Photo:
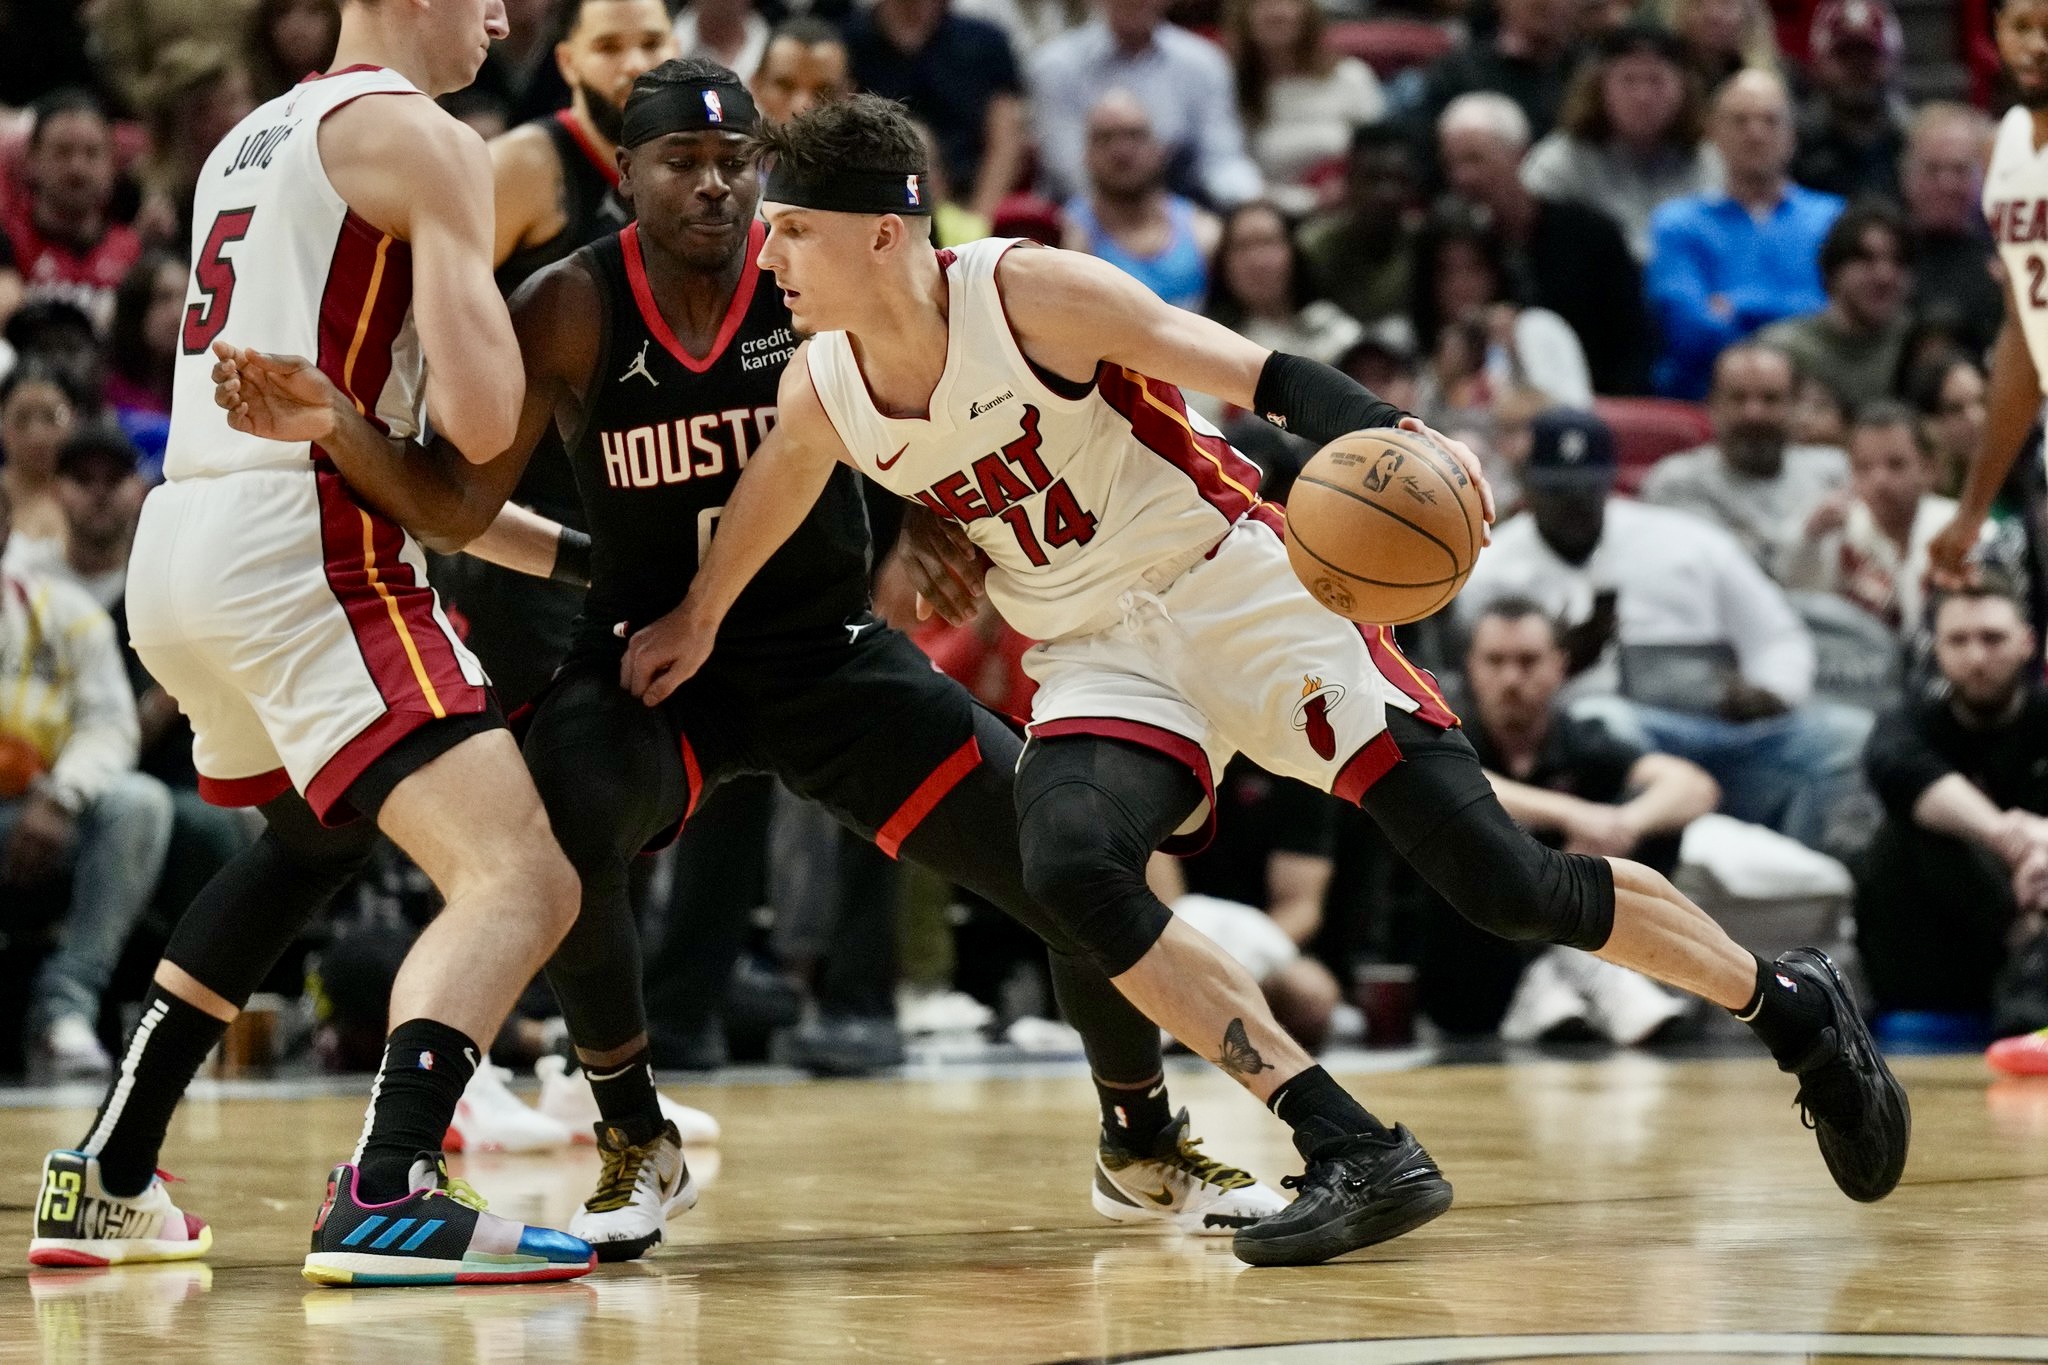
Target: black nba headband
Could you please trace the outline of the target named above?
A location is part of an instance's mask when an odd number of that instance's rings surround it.
[[[794,207],[866,215],[928,216],[933,212],[923,175],[859,170],[829,169],[805,176],[778,158],[768,176],[762,200]]]
[[[624,108],[621,146],[634,148],[654,138],[670,134],[711,131],[751,134],[758,125],[758,112],[750,94],[736,77],[635,87]]]

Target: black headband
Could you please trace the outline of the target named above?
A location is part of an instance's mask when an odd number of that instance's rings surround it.
[[[859,170],[829,170],[813,176],[802,175],[779,159],[769,173],[763,196],[764,201],[817,210],[868,215],[928,216],[934,211],[923,175]]]
[[[758,114],[750,93],[735,79],[723,79],[654,86],[637,90],[630,96],[624,110],[621,145],[631,149],[661,135],[720,130],[750,135],[758,124]]]

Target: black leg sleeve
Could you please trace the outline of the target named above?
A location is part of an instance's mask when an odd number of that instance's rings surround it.
[[[303,798],[291,791],[262,807],[267,827],[255,842],[230,859],[195,896],[171,934],[163,957],[239,1008],[243,1005],[311,920],[364,866],[379,836],[368,819],[333,828],[323,827]]]
[[[605,1052],[631,1041],[647,1029],[641,982],[641,945],[630,898],[630,863],[648,841],[680,815],[687,793],[680,750],[665,718],[620,689],[615,678],[594,667],[574,670],[559,679],[542,700],[525,741],[525,756],[556,837],[582,881],[581,912],[548,965],[547,973],[577,1047]]]

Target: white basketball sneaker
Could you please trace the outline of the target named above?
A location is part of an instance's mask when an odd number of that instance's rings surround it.
[[[212,1231],[205,1222],[176,1208],[160,1174],[137,1196],[125,1197],[108,1193],[101,1182],[99,1160],[74,1151],[53,1151],[46,1157],[29,1260],[35,1266],[100,1267],[130,1263],[187,1260],[204,1256],[212,1245]]]
[[[1106,1130],[1099,1141],[1091,1194],[1093,1208],[1105,1217],[1120,1223],[1158,1222],[1198,1235],[1228,1235],[1286,1207],[1281,1195],[1246,1172],[1211,1159],[1197,1151],[1201,1140],[1189,1134],[1189,1113],[1184,1107],[1159,1135],[1148,1153],[1129,1152],[1110,1140]]]
[[[527,1153],[559,1150],[572,1144],[573,1132],[557,1119],[524,1103],[506,1086],[512,1073],[485,1060],[474,1072],[458,1105],[444,1141],[444,1150],[451,1152],[496,1152]]]
[[[597,1141],[593,1135],[602,1123],[602,1117],[588,1077],[582,1069],[571,1070],[566,1059],[552,1054],[541,1057],[533,1068],[542,1085],[538,1109],[567,1126],[575,1142],[587,1145]],[[675,1126],[684,1146],[714,1144],[720,1139],[721,1128],[717,1120],[707,1112],[686,1106],[657,1093],[662,1116]]]
[[[571,1234],[592,1245],[600,1262],[627,1261],[649,1253],[664,1240],[667,1220],[694,1207],[699,1193],[689,1171],[675,1124],[665,1123],[662,1131],[647,1144],[631,1145],[620,1128],[600,1125],[595,1137],[602,1164],[597,1190],[569,1222]]]

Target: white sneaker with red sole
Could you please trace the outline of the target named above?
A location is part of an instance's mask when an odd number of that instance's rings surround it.
[[[538,1108],[570,1129],[575,1143],[595,1144],[595,1129],[602,1119],[591,1085],[582,1069],[570,1070],[567,1061],[556,1055],[541,1056],[535,1065],[535,1073],[543,1086]],[[706,1112],[680,1104],[658,1093],[661,1114],[674,1125],[683,1146],[711,1145],[719,1141],[721,1128],[717,1120]]]
[[[486,1059],[476,1070],[464,1092],[443,1142],[447,1152],[487,1152],[530,1153],[560,1150],[572,1144],[572,1131],[552,1116],[524,1103],[508,1087],[511,1071],[493,1065]]]

